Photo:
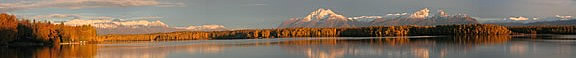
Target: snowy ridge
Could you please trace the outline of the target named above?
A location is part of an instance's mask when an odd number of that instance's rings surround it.
[[[131,20],[129,21],[113,20],[100,19],[96,20],[88,20],[76,19],[72,19],[74,20],[70,20],[63,23],[66,25],[74,26],[85,25],[91,25],[97,28],[115,28],[123,26],[134,27],[132,28],[143,27],[168,27],[168,25],[158,20],[154,21],[142,20]]]
[[[201,25],[199,26],[195,26],[181,27],[176,27],[174,28],[180,29],[184,29],[194,31],[222,31],[227,30],[229,29],[222,25]]]
[[[508,22],[521,23],[529,23],[540,22],[555,21],[561,21],[572,20],[576,19],[576,18],[575,18],[571,16],[567,16],[555,15],[556,16],[544,17],[532,17],[516,16],[510,16],[506,18],[505,18],[502,20],[495,20],[499,22],[488,22],[491,23],[504,23]]]
[[[307,22],[313,20],[318,20],[330,18],[346,18],[345,16],[337,14],[331,10],[329,9],[319,8],[321,9],[315,10],[317,11],[312,12],[304,18],[303,19],[302,21]]]
[[[279,27],[279,28],[296,27],[351,27],[353,26],[351,22],[352,20],[342,15],[336,13],[329,9],[319,8],[319,9],[310,13],[305,17],[301,18],[292,18],[283,22]]]
[[[416,11],[412,13],[404,13],[406,12],[398,13],[388,14],[381,16],[363,16],[347,17],[338,14],[329,9],[327,9],[321,8],[317,10],[312,12],[305,17],[303,18],[291,18],[287,20],[286,20],[281,24],[277,27],[280,28],[300,28],[304,27],[309,28],[331,28],[354,27],[377,26],[383,26],[406,25],[435,25],[458,24],[476,24],[478,23],[476,19],[468,16],[466,15],[449,15],[445,12],[442,10],[438,10],[438,13],[431,14],[429,8],[424,8],[420,10]]]
[[[347,19],[373,19],[384,18],[381,16],[358,16],[356,17],[351,17]]]
[[[430,13],[430,10],[428,8],[424,8],[424,9],[417,11],[410,15],[409,18],[414,18],[423,19],[429,17]]]

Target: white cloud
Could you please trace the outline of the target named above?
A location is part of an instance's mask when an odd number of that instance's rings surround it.
[[[158,16],[148,16],[132,17],[117,17],[101,16],[87,16],[76,14],[47,14],[49,15],[44,15],[28,16],[20,16],[26,19],[126,19],[130,20],[139,19],[157,19],[162,18],[164,17]]]
[[[41,0],[43,1],[30,2],[24,1],[26,2],[6,3],[4,3],[0,4],[0,10],[6,11],[21,10],[29,9],[42,8],[58,8],[73,9],[92,8],[97,8],[116,7],[126,7],[145,6],[161,6],[163,7],[180,6],[184,4],[180,3],[171,3],[159,2],[155,0]]]
[[[28,19],[114,19],[113,17],[103,16],[84,16],[76,14],[47,14],[49,15],[44,15],[28,16],[22,16],[23,18]]]

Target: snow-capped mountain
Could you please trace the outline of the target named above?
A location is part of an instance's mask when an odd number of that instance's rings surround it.
[[[321,8],[317,10],[312,12],[305,17],[303,18],[292,18],[283,22],[278,28],[282,28],[305,27],[353,27],[354,22],[346,17],[342,15],[336,13],[329,9],[325,9]]]
[[[154,21],[142,20],[135,20],[123,21],[118,19],[110,20],[105,19],[91,20],[73,19],[74,20],[70,20],[63,23],[66,25],[76,26],[81,25],[91,25],[97,28],[110,28],[127,27],[135,28],[148,27],[168,27],[168,25],[158,20]]]
[[[571,16],[567,16],[555,15],[556,16],[544,17],[532,17],[516,16],[512,16],[499,20],[493,20],[483,23],[486,24],[490,24],[507,25],[513,26],[516,25],[575,25],[576,21],[576,17]]]
[[[427,8],[424,8],[424,9],[417,11],[408,16],[404,15],[399,15],[392,18],[387,18],[377,19],[371,22],[372,24],[370,25],[388,26],[407,25],[437,25],[456,24],[478,24],[477,20],[473,18],[466,15],[450,15],[446,13],[446,12],[442,10],[438,10],[438,12],[433,15],[431,14],[434,14],[430,12],[431,10]]]
[[[441,17],[448,17],[450,15],[444,12],[446,11],[442,10],[438,10],[438,14],[437,12],[436,16]]]
[[[354,27],[377,26],[383,26],[406,25],[434,25],[457,24],[478,24],[478,22],[473,18],[466,15],[450,15],[445,12],[446,11],[440,10],[436,14],[432,14],[430,9],[426,8],[414,12],[409,14],[410,13],[404,13],[388,14],[384,16],[363,16],[351,17],[347,18],[332,11],[332,10],[320,8],[320,9],[311,13],[310,14],[303,18],[292,18],[283,22],[278,28],[288,28],[311,27],[317,27],[321,28],[330,27]],[[370,20],[371,21],[366,21],[366,20]]]
[[[413,13],[409,16],[409,18],[420,19],[424,19],[429,17],[430,15],[430,10],[428,8],[424,8],[424,9],[417,11]]]
[[[97,29],[97,33],[100,34],[139,34],[156,33],[165,32],[184,31],[221,31],[226,30],[228,29],[221,25],[211,25],[195,26],[191,26],[183,28],[179,27],[170,27],[161,21],[159,20],[152,21],[146,20],[133,20],[107,19],[88,20],[80,19],[74,19],[67,21],[63,22],[65,26],[66,25],[74,26],[85,25],[89,25],[93,26]]]
[[[358,16],[354,17],[350,17],[347,19],[354,20],[367,22],[371,21],[375,19],[384,18],[383,16]]]
[[[180,29],[184,29],[194,31],[224,31],[229,29],[227,28],[222,25],[201,25],[199,26],[195,26],[181,27],[176,27],[174,28]]]
[[[487,22],[490,23],[527,23],[542,22],[557,21],[571,20],[576,19],[576,18],[571,16],[567,16],[555,15],[556,16],[546,17],[532,17],[516,16],[511,16],[502,20],[501,20],[494,22]]]

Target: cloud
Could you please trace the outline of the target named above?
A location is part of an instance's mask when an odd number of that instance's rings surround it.
[[[22,10],[40,8],[55,8],[74,9],[93,8],[99,8],[118,7],[127,7],[146,6],[151,6],[166,7],[170,7],[183,6],[183,3],[173,3],[159,2],[155,0],[44,0],[40,1],[31,2],[27,1],[24,1],[12,3],[4,3],[0,4],[0,11],[7,11]]]
[[[114,19],[113,17],[101,16],[84,16],[76,14],[47,14],[49,15],[44,15],[28,16],[23,16],[23,18],[30,19],[48,19],[61,18],[76,19]]]
[[[44,15],[28,16],[20,16],[26,19],[90,19],[88,20],[93,19],[125,19],[129,20],[146,19],[158,19],[163,18],[165,17],[157,16],[145,16],[129,17],[117,17],[101,16],[87,16],[75,14],[47,14],[49,15]]]

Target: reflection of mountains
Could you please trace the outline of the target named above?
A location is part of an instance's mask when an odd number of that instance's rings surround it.
[[[310,58],[337,58],[347,56],[357,56],[361,57],[380,56],[385,56],[395,58],[401,57],[402,58],[410,57],[419,58],[435,57],[447,53],[446,50],[466,51],[478,46],[496,44],[504,43],[509,41],[511,37],[509,36],[456,36],[452,37],[444,37],[422,38],[396,37],[391,37],[371,39],[346,39],[339,37],[335,37],[326,39],[310,40],[297,40],[275,41],[260,41],[249,43],[237,43],[231,44],[211,43],[203,44],[183,45],[173,46],[149,44],[133,43],[128,46],[118,46],[105,44],[99,45],[90,44],[82,45],[65,45],[60,47],[44,48],[40,48],[36,49],[32,48],[28,49],[10,49],[4,48],[0,49],[1,54],[0,57],[12,57],[31,56],[30,58],[36,57],[59,58],[90,58],[94,57],[99,58],[162,58],[166,57],[171,53],[205,54],[215,54],[220,53],[228,48],[235,47],[273,46],[277,46],[282,50],[289,53],[302,54]]]
[[[372,39],[350,40],[336,40],[332,39],[322,40],[303,40],[282,42],[280,46],[285,49],[292,53],[299,54],[306,54],[310,58],[340,58],[346,56],[352,56],[365,57],[369,58],[372,56],[377,57],[386,56],[390,58],[417,58],[442,57],[448,53],[447,50],[464,51],[470,50],[476,47],[484,45],[497,44],[508,42],[512,38],[509,36],[451,36],[447,37],[423,38],[414,38],[408,39],[407,37],[387,38]],[[458,54],[457,52],[452,54]]]

